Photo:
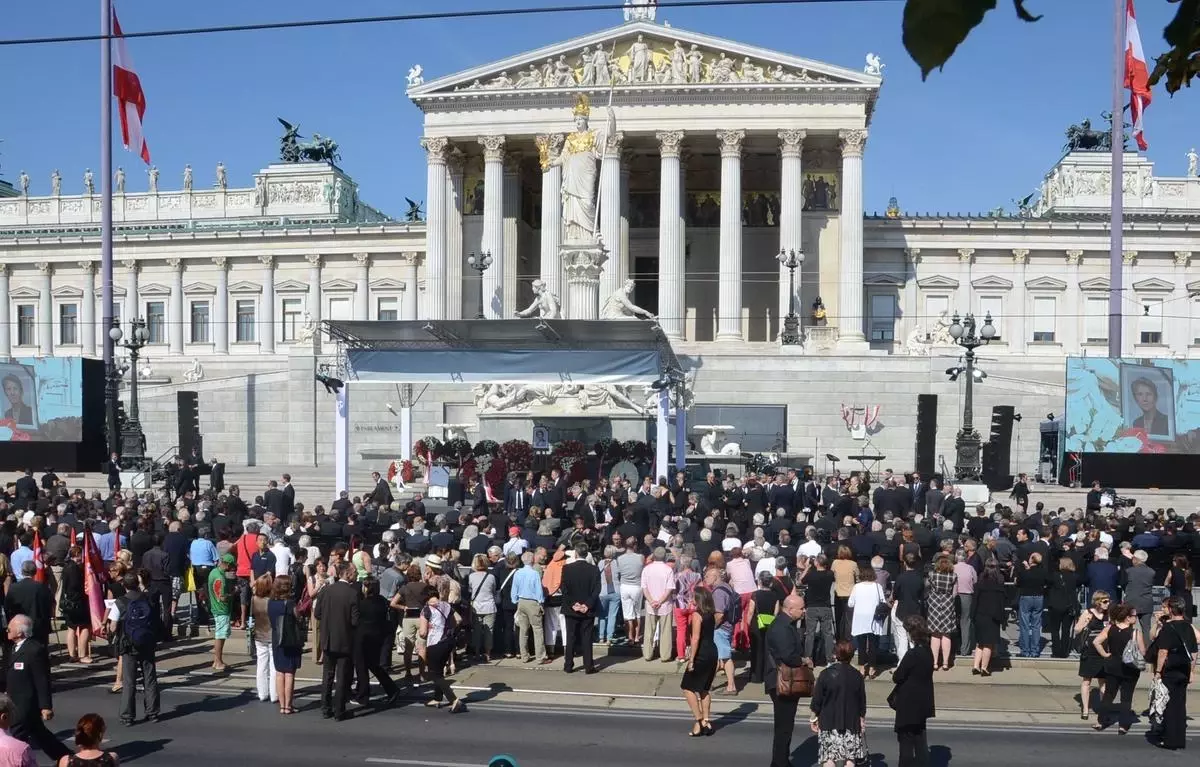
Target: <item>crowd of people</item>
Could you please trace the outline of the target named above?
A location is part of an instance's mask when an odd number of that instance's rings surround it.
[[[789,469],[773,476],[642,479],[569,482],[557,469],[536,477],[510,476],[499,503],[472,479],[467,501],[442,508],[420,497],[396,503],[386,480],[358,498],[342,492],[327,508],[300,504],[287,474],[248,503],[237,486],[200,492],[196,477],[161,492],[74,493],[49,473],[39,484],[28,471],[0,503],[0,573],[10,638],[23,632],[46,654],[52,620],[64,621],[67,657],[87,665],[99,630],[112,644],[120,664],[111,690],[121,694],[120,717],[127,725],[137,721],[135,693],[141,680],[144,717],[159,716],[155,648],[204,624],[212,625],[212,670],[226,672],[225,646],[241,630],[255,662],[258,698],[276,703],[282,716],[295,714],[294,677],[306,659],[322,667],[321,710],[327,718],[346,719],[349,705],[370,705],[373,676],[385,706],[399,701],[401,682],[429,681],[432,706],[467,711],[448,679],[460,666],[505,657],[597,674],[593,644],[637,647],[644,659],[680,665],[695,736],[712,735],[711,695],[737,696],[745,683],[763,683],[776,708],[776,764],[785,764],[804,668],[824,668],[814,682],[811,726],[820,738],[821,762],[845,763],[861,750],[861,723],[849,715],[866,697],[858,688],[886,673],[897,686],[901,765],[927,761],[924,720],[933,714],[933,679],[968,658],[974,674],[988,676],[1008,660],[1007,623],[1018,624],[1016,650],[1025,657],[1078,655],[1083,718],[1097,711],[1096,728],[1129,731],[1132,691],[1143,669],[1154,677],[1149,712],[1152,742],[1169,749],[1185,746],[1187,686],[1195,667],[1193,580],[1200,544],[1197,516],[1164,509],[1092,507],[1051,510],[1031,501],[1023,476],[1008,503],[968,508],[958,487],[886,471],[872,487],[864,475],[810,480]],[[58,759],[69,755],[27,716],[12,732]],[[105,609],[99,622],[86,592],[87,559],[104,573]]]

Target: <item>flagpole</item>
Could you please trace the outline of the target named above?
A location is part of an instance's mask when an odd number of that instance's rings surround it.
[[[100,58],[100,137],[101,215],[101,267],[102,319],[101,330],[106,378],[106,422],[109,438],[109,453],[120,451],[120,440],[117,431],[117,387],[114,356],[115,340],[109,334],[113,324],[113,240],[112,217],[112,65],[111,56],[112,0],[100,0],[101,25]],[[136,296],[129,296],[127,311],[132,318],[136,305]],[[87,300],[94,300],[94,296],[88,296]]]
[[[1124,296],[1123,287],[1123,199],[1124,103],[1126,12],[1126,0],[1113,0],[1114,5],[1113,60],[1111,141],[1110,265],[1110,278],[1108,336],[1108,357],[1117,358],[1122,357],[1122,313]]]

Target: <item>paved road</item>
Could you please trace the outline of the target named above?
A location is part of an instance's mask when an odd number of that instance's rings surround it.
[[[413,703],[393,710],[359,710],[353,720],[341,723],[322,720],[312,697],[297,700],[305,710],[294,716],[280,717],[275,706],[216,687],[199,684],[164,691],[161,722],[125,728],[117,722],[117,698],[93,687],[64,692],[56,700],[56,721],[65,739],[68,727],[84,712],[99,711],[110,722],[110,744],[127,764],[211,767],[215,764],[247,764],[256,767],[293,767],[306,764],[420,767],[477,767],[499,752],[516,755],[520,767],[594,767],[683,764],[718,767],[767,763],[771,728],[766,716],[734,712],[717,720],[718,733],[712,738],[688,739],[688,717],[667,712],[521,705],[482,700],[472,704],[470,713],[454,716]],[[1009,759],[1067,767],[1119,763],[1127,759],[1161,759],[1163,764],[1190,764],[1195,755],[1159,753],[1137,735],[1095,734],[1075,726],[935,725],[932,730],[934,767],[981,767]],[[896,744],[887,722],[879,720],[869,731],[873,767],[896,764]],[[816,761],[816,741],[798,726],[793,765],[807,767]],[[1200,737],[1192,737],[1193,749],[1200,748]]]

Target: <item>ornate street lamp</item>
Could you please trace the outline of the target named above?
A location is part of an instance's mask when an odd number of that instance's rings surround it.
[[[968,313],[961,320],[956,311],[948,331],[955,342],[965,350],[965,364],[961,367],[950,368],[947,372],[951,381],[957,380],[959,374],[966,373],[964,406],[961,427],[956,436],[955,445],[956,450],[955,477],[960,480],[979,480],[981,475],[981,455],[982,441],[973,424],[973,388],[975,383],[987,377],[986,372],[975,368],[975,349],[989,343],[997,335],[989,312],[985,316],[983,325],[977,329],[973,314]]]
[[[467,259],[467,264],[479,274],[480,283],[479,306],[477,319],[485,319],[484,307],[485,303],[483,278],[484,274],[493,263],[493,259],[490,252],[485,252],[478,256],[474,253],[470,254]]]
[[[139,420],[138,381],[139,375],[149,376],[150,370],[148,363],[144,370],[139,369],[138,362],[141,350],[149,343],[149,334],[145,320],[139,317],[131,321],[129,338],[125,338],[121,328],[115,324],[108,332],[115,346],[119,345],[125,348],[129,354],[130,396],[129,411],[121,433],[120,443],[123,465],[140,468],[145,462],[146,439]]]
[[[803,263],[803,253],[795,250],[786,251],[781,250],[777,257],[778,262],[789,271],[789,307],[787,316],[784,320],[780,340],[782,345],[798,345],[802,343],[799,318],[796,311],[795,290],[795,272]]]

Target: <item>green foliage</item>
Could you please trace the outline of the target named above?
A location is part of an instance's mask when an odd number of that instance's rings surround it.
[[[1165,77],[1165,87],[1168,93],[1176,93],[1181,87],[1190,86],[1192,79],[1200,74],[1200,0],[1167,0],[1177,3],[1179,7],[1174,17],[1164,30],[1164,39],[1169,47],[1168,51],[1157,58],[1149,81],[1152,87]]]

